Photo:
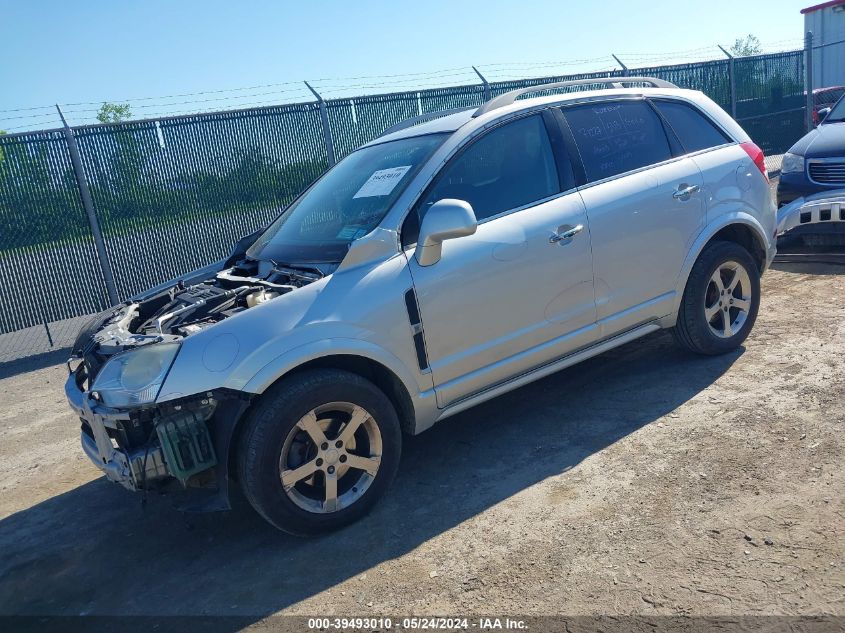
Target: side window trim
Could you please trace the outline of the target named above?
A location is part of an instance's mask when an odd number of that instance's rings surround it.
[[[572,189],[577,186],[577,179],[573,162],[566,139],[566,134],[561,127],[560,118],[556,115],[557,108],[549,108],[541,111],[542,117],[550,143],[557,170],[559,187],[558,193]]]
[[[663,115],[651,99],[646,98],[645,100],[657,117],[662,127],[673,158],[679,158],[689,153],[684,146],[674,129],[669,122]]]
[[[575,187],[580,187],[587,184],[586,173],[582,158],[575,142],[574,136],[568,122],[564,116],[562,107],[556,105],[552,110],[555,121],[560,132],[563,138],[565,148],[575,176]]]

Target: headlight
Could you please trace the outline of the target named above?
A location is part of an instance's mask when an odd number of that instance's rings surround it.
[[[161,343],[153,344],[114,356],[105,365],[97,376],[91,390],[98,392],[102,402],[109,407],[126,407],[146,404],[154,401],[175,358],[179,349],[179,343]]]
[[[787,173],[804,172],[804,158],[805,157],[790,153],[785,153],[782,160],[781,173]]]

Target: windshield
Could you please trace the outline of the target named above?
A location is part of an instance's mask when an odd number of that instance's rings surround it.
[[[825,118],[824,123],[842,122],[845,121],[845,96],[843,96],[833,107],[827,117]]]
[[[350,243],[372,231],[381,221],[393,203],[434,150],[444,141],[448,134],[433,134],[392,141],[360,149],[350,154],[325,174],[278,218],[269,227],[249,249],[246,254],[253,259],[268,260],[281,264],[340,262],[346,254]]]

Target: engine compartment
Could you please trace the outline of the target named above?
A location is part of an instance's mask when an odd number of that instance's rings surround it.
[[[296,269],[277,266],[272,263],[248,260],[220,272],[212,279],[186,287],[181,282],[167,291],[137,304],[138,312],[129,327],[131,332],[148,336],[171,334],[169,335],[187,336],[239,312],[266,302],[322,278],[324,274],[317,269]]]
[[[88,379],[93,379],[107,358],[117,353],[147,344],[177,341],[243,311],[262,304],[323,278],[330,271],[318,266],[295,268],[278,265],[272,262],[244,259],[206,279],[189,285],[180,280],[170,287],[115,307],[99,315],[82,330],[73,349],[73,355],[85,361]]]

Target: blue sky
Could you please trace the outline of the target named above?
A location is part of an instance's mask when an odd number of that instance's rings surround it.
[[[130,101],[136,117],[310,99],[300,80],[311,79],[328,98],[473,82],[472,65],[476,65],[491,79],[598,70],[615,66],[609,53],[616,53],[628,66],[719,57],[714,44],[730,45],[737,37],[754,32],[769,51],[800,47],[804,20],[798,11],[814,2],[790,0],[609,0],[568,2],[548,0],[384,2],[380,0],[337,1],[169,0],[0,0],[0,56],[0,129],[15,130],[55,126],[57,117],[48,109],[7,112],[12,109],[66,104],[72,123],[92,122],[99,101]]]

